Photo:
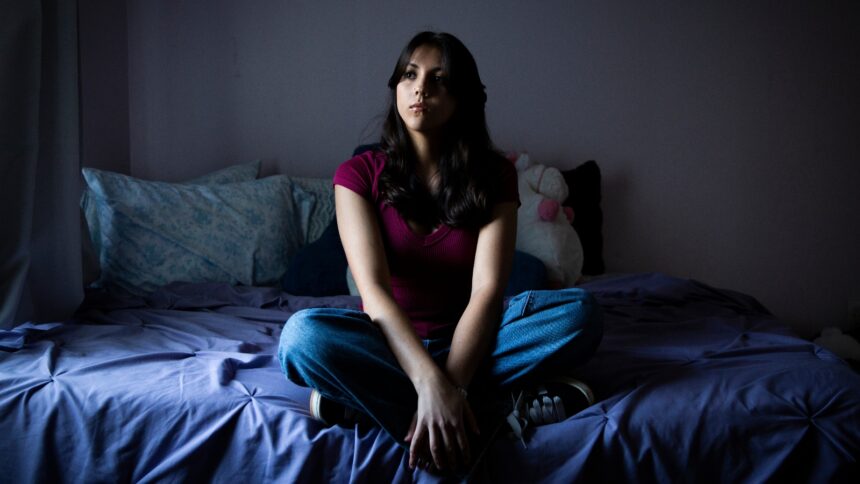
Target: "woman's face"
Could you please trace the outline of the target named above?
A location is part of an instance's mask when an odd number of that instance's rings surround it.
[[[447,75],[442,66],[441,53],[436,47],[425,45],[415,49],[396,89],[396,97],[397,111],[413,139],[417,135],[430,136],[439,132],[452,116],[456,107],[456,102],[446,88]]]

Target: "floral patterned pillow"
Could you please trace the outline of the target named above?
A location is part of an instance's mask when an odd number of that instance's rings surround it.
[[[334,192],[331,178],[318,178],[290,177],[291,191],[302,238],[302,246],[311,243],[320,238],[335,216]]]
[[[101,275],[94,285],[118,287],[135,294],[143,294],[174,281],[199,282],[224,282],[247,285],[274,285],[285,271],[288,259],[301,243],[301,237],[296,229],[295,214],[288,176],[280,175],[256,180],[207,185],[170,183],[146,181],[115,173],[86,168],[82,171],[89,190],[81,200],[94,247],[99,259]]]

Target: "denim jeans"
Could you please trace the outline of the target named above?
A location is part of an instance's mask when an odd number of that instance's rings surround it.
[[[402,445],[417,406],[417,395],[412,383],[400,366],[378,326],[363,311],[333,308],[314,308],[296,312],[286,323],[281,335],[278,358],[288,379],[299,385],[314,388],[327,398],[366,413]],[[551,291],[526,291],[510,299],[507,303],[491,354],[473,378],[470,393],[479,388],[491,391],[506,391],[527,385],[547,376],[568,374],[594,353],[602,337],[602,314],[593,296],[578,287]],[[424,346],[438,365],[443,366],[450,348],[450,339],[424,340]]]

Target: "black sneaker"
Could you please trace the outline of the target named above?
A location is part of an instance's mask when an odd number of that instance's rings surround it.
[[[537,387],[534,397],[529,403],[528,410],[528,420],[535,425],[541,425],[554,423],[562,421],[588,407],[594,403],[593,391],[584,382],[568,377],[561,377],[549,381]]]
[[[570,377],[556,377],[537,386],[534,391],[527,393],[520,391],[516,398],[511,394],[512,404],[512,410],[506,417],[507,422],[511,429],[513,435],[521,441],[526,448],[524,432],[529,425],[538,426],[560,422],[594,404],[594,396],[592,391],[585,383]]]
[[[340,425],[351,425],[355,423],[357,419],[357,412],[351,408],[329,399],[325,397],[316,389],[312,389],[310,400],[310,413],[313,418],[322,422],[327,426]]]

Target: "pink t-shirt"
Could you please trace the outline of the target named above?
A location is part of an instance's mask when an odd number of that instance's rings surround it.
[[[429,235],[418,235],[409,226],[397,210],[379,200],[378,181],[386,160],[386,155],[379,151],[368,151],[343,163],[334,174],[333,184],[346,187],[372,202],[376,208],[390,272],[393,297],[410,319],[419,337],[427,339],[449,336],[469,302],[472,273],[479,230],[459,228],[442,225]],[[519,201],[516,169],[510,161],[500,161],[498,182],[502,186],[497,202]]]

